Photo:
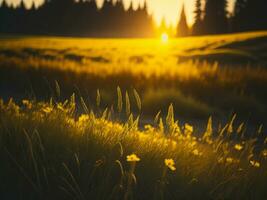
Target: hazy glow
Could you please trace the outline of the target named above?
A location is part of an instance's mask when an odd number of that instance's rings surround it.
[[[161,42],[165,44],[168,43],[169,37],[170,36],[166,33],[162,33],[161,38]]]
[[[177,23],[178,18],[179,20],[179,15],[183,2],[185,5],[189,25],[190,24],[191,26],[194,20],[193,10],[194,8],[195,0],[147,0],[148,7],[149,11],[154,17],[158,25],[164,17],[167,23],[167,24],[171,24],[175,26]],[[37,5],[39,5],[45,0],[25,0],[27,6],[29,7],[31,6],[33,1],[35,1]],[[134,9],[135,7],[136,9],[140,3],[142,6],[145,0],[133,0]],[[233,7],[235,0],[229,0],[229,11],[231,12],[233,9]],[[17,5],[22,0],[6,0],[10,3]],[[126,8],[128,8],[130,4],[131,0],[123,0],[124,3]],[[104,0],[97,0],[97,1],[99,8],[102,4]],[[0,0],[1,3],[3,1],[1,0]]]

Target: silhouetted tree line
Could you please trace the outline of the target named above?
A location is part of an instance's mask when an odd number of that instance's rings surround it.
[[[182,8],[179,21],[177,25],[176,32],[176,37],[182,37],[192,35],[196,35],[219,34],[237,32],[250,31],[263,30],[267,30],[267,0],[236,0],[234,9],[233,13],[228,13],[228,0],[195,0],[195,4],[194,15],[195,17],[193,26],[191,28],[188,26],[187,19],[184,6]],[[168,31],[169,29],[163,19],[159,29]]]
[[[98,9],[95,0],[82,0],[78,1],[72,0],[45,0],[44,4],[37,8],[34,3],[30,9],[27,9],[23,0],[21,1],[20,5],[15,8],[7,4],[6,0],[4,0],[1,5],[0,10],[0,32],[7,33],[34,34],[57,35],[86,36],[109,37],[146,37],[151,36],[154,32],[154,26],[152,17],[148,13],[146,3],[142,6],[140,5],[138,9],[134,11],[132,3],[128,10],[125,10],[121,0],[114,2],[110,0],[105,0],[101,9]]]
[[[195,21],[192,30],[192,35],[215,34],[234,32],[250,31],[259,30],[267,30],[267,0],[236,0],[235,3],[234,12],[230,14],[227,10],[228,2],[227,0],[205,0],[204,3],[206,5],[202,5],[203,1],[201,0],[195,0],[195,8],[194,12],[195,16]]]
[[[102,8],[98,10],[95,0],[45,0],[44,4],[37,8],[34,3],[30,9],[26,9],[24,1],[22,0],[19,6],[15,8],[9,5],[3,0],[0,9],[0,32],[9,33],[32,34],[60,35],[83,36],[110,37],[147,37],[155,35],[155,31],[152,16],[148,15],[146,2],[143,7],[139,6],[138,10],[134,10],[132,3],[128,10],[125,10],[123,5],[122,0],[118,0],[114,2],[111,0],[105,0]],[[267,0],[236,0],[235,5],[234,12],[230,14],[227,8],[228,4],[228,0],[195,0],[195,11],[194,9],[195,20],[191,29],[188,27],[184,5],[180,14],[180,19],[177,26],[176,33],[177,37],[192,35],[219,34],[223,33],[247,31],[259,30],[263,30],[267,29]],[[157,30],[171,32],[171,28],[167,28],[164,19],[159,29]]]

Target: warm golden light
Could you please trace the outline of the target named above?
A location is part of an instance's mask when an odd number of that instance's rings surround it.
[[[161,38],[162,43],[167,43],[169,39],[169,35],[166,33],[162,33]]]
[[[182,5],[184,4],[185,6],[188,22],[191,26],[194,22],[194,15],[193,11],[194,11],[195,0],[180,0],[182,1],[174,0],[146,0],[149,12],[152,13],[157,25],[160,25],[161,22],[163,17],[164,17],[167,23],[176,26],[177,24],[178,17],[181,10]],[[133,7],[136,9],[139,5],[144,3],[144,0],[123,0],[126,9],[130,7],[131,2],[133,3]],[[29,9],[34,1],[36,6],[38,6],[42,4],[45,0],[24,0],[25,4]],[[229,12],[232,12],[234,8],[234,4],[236,0],[229,0],[229,4],[228,8]],[[9,3],[11,3],[16,6],[20,4],[22,0],[5,0]],[[96,0],[97,4],[99,8],[103,5],[104,0]],[[1,4],[3,0],[0,0],[0,4]]]

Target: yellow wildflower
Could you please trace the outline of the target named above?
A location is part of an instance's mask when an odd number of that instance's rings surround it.
[[[141,132],[137,134],[139,135],[138,136],[140,140],[143,140],[147,138],[147,135]]]
[[[28,100],[22,100],[23,105],[24,105],[29,109],[33,108],[32,107],[32,103]]]
[[[188,144],[189,148],[193,148],[197,143],[198,142],[194,141],[192,142],[191,142]]]
[[[172,140],[171,143],[171,145],[174,149],[177,145],[177,142]]]
[[[243,146],[239,144],[237,144],[233,147],[238,151],[241,151],[243,148]]]
[[[173,159],[165,159],[165,164],[170,170],[175,171],[176,170],[175,163]]]
[[[57,108],[62,111],[66,111],[65,110],[62,104],[57,104]]]
[[[89,120],[89,116],[84,114],[82,114],[79,118],[79,120],[78,118],[79,123],[83,123]]]
[[[226,157],[226,162],[231,164],[232,162],[233,164],[234,159],[230,157],[228,157],[227,159]]]
[[[185,126],[185,133],[190,135],[191,134],[192,134],[194,129],[192,128],[194,127],[186,123]]]
[[[214,143],[213,142],[210,138],[205,141],[210,145]]]
[[[48,107],[43,108],[42,110],[43,112],[48,114],[52,112],[53,109],[52,108],[47,106]]]
[[[154,130],[154,128],[150,125],[145,125],[145,127],[144,127],[146,131],[151,132],[155,131]]]
[[[127,158],[127,162],[139,162],[140,160],[140,158],[135,154],[130,154],[132,155],[128,155]]]
[[[267,150],[263,150],[263,152],[262,153],[264,157],[267,157]]]
[[[193,155],[197,156],[201,156],[203,154],[199,152],[198,149],[196,149],[192,151]]]
[[[260,167],[260,163],[256,161],[252,160],[251,159],[250,164],[254,167],[260,168],[258,167]]]
[[[25,105],[29,104],[29,100],[24,100],[26,99],[22,100],[22,103]]]
[[[225,158],[221,157],[219,158],[218,159],[218,163],[221,163],[219,164],[224,163],[224,159]]]

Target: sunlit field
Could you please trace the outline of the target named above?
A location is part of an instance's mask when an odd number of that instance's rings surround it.
[[[26,97],[41,99],[50,98],[55,88],[55,81],[57,81],[62,91],[62,95],[69,96],[74,92],[83,96],[89,104],[95,97],[95,90],[100,89],[105,105],[112,104],[115,99],[114,95],[118,85],[124,90],[130,90],[134,88],[139,92],[143,102],[143,114],[154,115],[161,109],[165,108],[172,102],[180,117],[189,119],[196,118],[206,119],[209,115],[216,115],[222,117],[233,113],[237,113],[247,120],[255,120],[261,124],[266,114],[266,94],[267,89],[266,50],[266,32],[200,37],[170,40],[163,42],[160,38],[151,40],[134,39],[126,40],[96,40],[71,38],[13,37],[2,37],[0,46],[1,94],[4,98],[15,97],[22,99]]]
[[[267,111],[267,32],[257,32],[239,34],[172,39],[167,35],[162,35],[157,39],[95,39],[73,38],[0,36],[0,189],[0,199],[110,199],[114,200],[175,199],[211,199],[254,199],[265,200],[267,196],[266,186],[267,174],[267,139],[265,130]]]

